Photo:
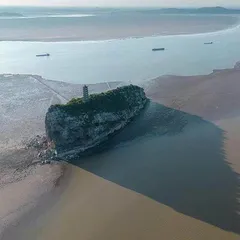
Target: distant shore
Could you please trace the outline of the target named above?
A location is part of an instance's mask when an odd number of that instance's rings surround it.
[[[35,24],[28,21],[30,19],[0,19],[0,23],[4,28],[0,37],[0,41],[17,41],[40,42],[60,42],[83,41],[93,41],[118,39],[139,38],[154,36],[181,35],[196,34],[216,32],[236,26],[239,22],[239,16],[224,15],[208,16],[205,19],[204,16],[178,15],[164,15],[148,17],[143,16],[131,19],[129,15],[123,16],[119,19],[117,18],[110,19],[96,16],[96,21],[95,16],[87,18],[75,18],[69,19],[70,23],[66,22],[61,26],[55,22],[51,23],[51,20],[45,27],[38,27],[37,20]],[[17,25],[18,21],[22,22],[22,25]]]
[[[164,238],[170,240],[177,236],[180,240],[189,239],[205,239],[209,240],[228,239],[238,239],[239,235],[231,233],[240,218],[231,218],[234,224],[229,227],[229,232],[178,211],[170,205],[160,203],[126,188],[121,187],[94,174],[88,172],[77,166],[65,165],[61,163],[41,166],[32,164],[36,156],[29,152],[24,152],[22,142],[38,134],[44,134],[44,119],[47,108],[52,104],[63,102],[82,94],[82,85],[45,80],[39,76],[29,75],[9,75],[0,75],[0,90],[3,97],[0,105],[2,112],[0,120],[1,127],[0,144],[0,166],[1,194],[5,193],[4,198],[0,197],[0,218],[6,220],[4,225],[0,224],[3,240],[20,239],[65,239],[69,237],[73,239],[114,239],[117,230],[120,236],[115,239],[138,239],[142,236],[154,239]],[[234,179],[234,172],[240,174],[239,154],[238,147],[240,143],[240,133],[231,126],[234,122],[235,129],[240,129],[239,113],[240,91],[239,81],[240,75],[240,64],[236,64],[235,68],[230,69],[216,70],[209,75],[197,76],[165,76],[151,80],[144,84],[145,91],[153,103],[164,105],[184,116],[188,115],[186,123],[181,118],[167,119],[166,124],[171,121],[176,122],[176,134],[164,136],[155,143],[149,136],[148,129],[152,129],[156,136],[158,122],[154,122],[162,115],[157,115],[146,126],[146,135],[138,135],[144,128],[132,129],[130,138],[134,144],[130,140],[110,155],[103,155],[98,158],[104,162],[99,169],[107,167],[107,162],[109,158],[110,167],[114,167],[114,157],[118,157],[122,162],[127,152],[120,150],[129,147],[136,153],[142,151],[147,152],[146,146],[162,158],[172,155],[171,161],[177,165],[179,146],[185,147],[184,153],[189,153],[180,159],[191,163],[197,157],[194,147],[202,154],[202,149],[204,154],[201,161],[205,163],[204,167],[212,167],[217,170],[210,174],[209,180],[218,176],[218,170],[226,169],[219,178],[225,180]],[[231,190],[231,197],[227,194],[214,197],[214,188],[209,194],[213,200],[218,199],[226,219],[236,215],[231,212],[235,206],[232,201],[236,199],[234,181],[230,180],[230,185],[221,185],[221,189]],[[125,83],[113,82],[111,83],[94,84],[90,86],[90,92],[105,91]],[[165,153],[164,148],[158,153],[161,144],[166,147],[171,146],[174,151]],[[196,131],[194,135],[189,135],[194,127],[198,130],[202,126],[207,126],[206,131]],[[216,136],[220,128],[228,134],[228,138]],[[226,151],[218,154],[222,148],[215,148],[214,142],[222,144]],[[207,205],[208,201],[201,203],[193,193],[191,201]],[[167,188],[161,193],[166,194],[170,191],[173,195],[177,193]],[[152,167],[142,162],[144,168],[147,172]],[[170,174],[175,171],[173,166],[166,169]],[[154,185],[147,190],[154,195]],[[225,223],[225,219],[215,218],[221,223]],[[197,117],[196,126],[190,122]],[[188,126],[182,131],[180,124]],[[214,162],[203,161],[207,157]],[[15,192],[13,202],[11,190]],[[205,147],[208,138],[210,146]],[[93,163],[98,160],[94,158],[90,159]],[[149,184],[147,176],[144,184]],[[59,179],[63,180],[58,188]],[[222,154],[226,162],[222,163]],[[134,169],[134,177],[138,173]],[[233,164],[227,167],[227,162]],[[125,169],[127,178],[129,172]],[[16,220],[20,224],[14,225]],[[192,143],[192,147],[187,146]]]

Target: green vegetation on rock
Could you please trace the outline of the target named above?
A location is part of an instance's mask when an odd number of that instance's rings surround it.
[[[83,113],[106,112],[116,112],[121,111],[126,109],[130,109],[137,105],[136,97],[132,97],[133,93],[137,93],[142,92],[142,97],[140,93],[139,99],[145,98],[145,95],[143,89],[137,86],[131,85],[126,86],[122,87],[99,94],[93,94],[89,96],[89,100],[86,102],[83,101],[83,98],[75,98],[70,101],[66,104],[52,106],[50,109],[56,107],[72,115],[79,115]]]
[[[131,85],[122,87],[103,93],[90,95],[88,101],[84,102],[82,98],[76,98],[63,105],[54,105],[50,107],[46,115],[45,122],[46,132],[49,140],[51,140],[55,145],[58,152],[58,155],[68,159],[74,159],[78,156],[87,152],[97,150],[99,145],[113,137],[116,133],[122,129],[135,117],[143,110],[148,101],[143,88],[136,86]]]

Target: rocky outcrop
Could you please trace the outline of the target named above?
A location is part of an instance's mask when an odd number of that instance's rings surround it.
[[[88,102],[83,102],[82,99],[74,99],[65,105],[54,105],[50,107],[46,115],[45,123],[47,136],[48,136],[49,140],[54,142],[59,158],[71,159],[82,155],[87,152],[93,152],[99,145],[107,140],[115,133],[123,128],[136,116],[137,116],[147,103],[147,99],[143,89],[137,86],[130,85],[113,90],[106,93],[91,95]]]

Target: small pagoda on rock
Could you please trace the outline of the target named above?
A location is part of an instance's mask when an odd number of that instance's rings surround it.
[[[89,96],[88,87],[89,86],[85,85],[83,87],[83,101],[86,102],[89,100]]]

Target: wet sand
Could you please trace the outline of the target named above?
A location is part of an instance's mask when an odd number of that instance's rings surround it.
[[[108,149],[94,156],[77,161],[69,165],[71,174],[62,194],[55,193],[58,200],[50,208],[46,200],[39,209],[48,209],[42,216],[36,206],[36,213],[21,219],[22,225],[9,228],[6,232],[3,239],[12,239],[16,236],[21,239],[160,239],[172,240],[176,239],[240,239],[239,190],[239,185],[240,164],[238,150],[240,135],[236,129],[240,127],[238,106],[240,101],[239,86],[240,72],[239,68],[217,71],[209,75],[189,77],[167,76],[152,80],[144,85],[147,94],[152,101],[144,113],[111,141]],[[51,87],[62,93],[62,97],[66,96],[62,91],[65,87],[57,88],[58,83],[51,82]]]
[[[66,164],[54,162],[50,165],[40,165],[37,156],[38,152],[33,149],[26,149],[26,142],[37,135],[45,135],[44,120],[46,111],[51,104],[64,103],[73,97],[82,96],[82,85],[71,85],[60,82],[48,81],[38,76],[30,75],[6,75],[0,75],[0,87],[1,91],[0,98],[0,110],[1,114],[0,121],[0,199],[0,239],[5,238],[4,230],[8,229],[11,225],[15,229],[22,226],[24,220],[19,220],[22,216],[27,217],[30,211],[32,217],[36,209],[42,209],[37,211],[37,217],[46,210],[39,205],[39,201],[45,203],[48,209],[56,200],[55,196],[59,196],[63,189],[64,183],[63,179],[67,178],[69,171]],[[97,86],[93,85],[89,88],[91,92],[105,91],[112,87],[119,85],[119,83],[104,83]],[[16,239],[16,237],[10,237],[10,239]]]
[[[52,210],[45,223],[40,223],[31,231],[29,235],[25,235],[26,239],[84,239],[137,239],[141,240],[148,239],[184,239],[208,240],[215,239],[239,239],[239,236],[222,230],[205,223],[179,213],[168,207],[149,198],[137,193],[121,187],[78,168],[74,166],[73,171],[73,176],[66,192],[62,195],[61,199]]]

